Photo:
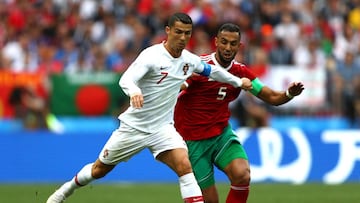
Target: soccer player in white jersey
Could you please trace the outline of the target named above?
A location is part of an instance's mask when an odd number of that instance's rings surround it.
[[[130,98],[130,107],[119,116],[121,123],[119,128],[115,130],[103,148],[95,162],[86,165],[69,181],[65,183],[48,198],[47,203],[58,203],[62,202],[73,193],[75,189],[88,184],[92,181],[103,177],[113,169],[118,163],[126,161],[147,147],[152,153],[155,159],[169,166],[179,176],[180,192],[185,203],[203,203],[203,196],[194,176],[189,159],[185,142],[175,129],[173,121],[173,112],[181,84],[194,72],[204,75],[221,82],[225,82],[245,90],[252,90],[252,85],[249,79],[236,77],[220,68],[206,64],[197,56],[184,49],[191,37],[193,24],[191,18],[185,13],[176,13],[171,16],[165,29],[167,36],[167,40],[143,50],[122,76],[119,83],[123,90]]]

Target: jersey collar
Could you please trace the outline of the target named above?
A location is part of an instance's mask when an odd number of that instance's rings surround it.
[[[234,62],[234,60],[232,61],[231,62],[229,66],[228,67],[224,67],[218,63],[217,59],[216,61],[215,53],[217,52],[213,52],[212,54],[211,52],[211,56],[212,60],[216,66],[219,66],[223,68],[228,71],[232,66]]]

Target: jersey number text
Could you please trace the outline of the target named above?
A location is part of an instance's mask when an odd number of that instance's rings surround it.
[[[220,87],[218,93],[217,100],[224,100],[224,99],[226,96],[226,91],[227,87]]]
[[[161,79],[156,83],[158,84],[160,83],[167,77],[168,73],[169,72],[161,72],[162,76],[163,75]]]

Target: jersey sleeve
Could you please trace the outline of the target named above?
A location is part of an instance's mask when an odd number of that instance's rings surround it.
[[[119,85],[128,96],[130,96],[134,94],[135,93],[141,93],[141,89],[137,86],[137,82],[148,72],[149,68],[149,64],[147,61],[146,53],[142,52],[128,68],[123,74],[119,81]]]

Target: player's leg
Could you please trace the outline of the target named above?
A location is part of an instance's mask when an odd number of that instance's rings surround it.
[[[215,183],[214,173],[214,169],[212,159],[213,161],[218,150],[217,146],[218,144],[217,137],[212,138],[204,140],[192,141],[187,141],[188,150],[189,158],[193,168],[194,174],[200,187],[202,191],[205,203],[219,203],[219,198],[217,190]]]
[[[217,156],[215,163],[218,167],[220,169],[225,172],[229,179],[230,179],[231,185],[226,201],[226,203],[246,203],[249,194],[250,176],[250,169],[249,164],[247,160],[247,155],[243,147],[237,137],[232,130],[229,125],[224,131],[221,136],[218,142],[221,148],[220,152]]]
[[[176,131],[173,125],[166,126],[157,133],[154,134],[152,139],[149,144],[149,148],[152,152],[155,158],[169,166],[179,177],[180,190],[182,198],[185,203],[203,203],[203,199],[201,191],[194,176],[188,156],[187,148],[185,143],[180,135]]]
[[[76,189],[86,185],[88,184],[95,179],[98,179],[103,177],[114,168],[114,165],[108,165],[104,164],[98,159],[94,162],[96,163],[91,163],[86,165],[69,181],[65,183],[58,189],[48,198],[47,203],[60,203],[62,202],[73,193]]]
[[[221,169],[225,172],[229,179],[231,183],[230,190],[227,197],[226,203],[246,203],[248,196],[249,192],[250,178],[250,168],[246,156],[245,152],[243,148],[240,143],[236,142],[232,142],[221,155],[218,159],[217,163]]]
[[[206,188],[202,189],[201,189],[203,194],[204,200],[205,203],[219,203],[219,198],[217,189],[215,185],[215,184],[212,185]]]
[[[168,150],[161,153],[156,158],[167,165],[178,175],[179,179],[180,188],[182,197],[186,203],[203,203],[203,199],[202,194],[191,168],[191,165],[187,154],[187,150],[181,148],[177,148],[179,149]]]
[[[231,183],[231,187],[227,197],[226,203],[245,203],[247,200],[249,194],[250,178],[250,171],[248,163],[248,161],[244,159],[240,158],[236,159],[234,159],[224,170],[227,175],[229,178]]]
[[[142,139],[138,132],[125,124],[122,124],[119,129],[115,130],[103,148],[99,155],[98,159],[93,163],[88,164],[81,169],[75,176],[74,178],[64,184],[49,197],[47,203],[58,203],[62,202],[69,196],[73,193],[75,189],[79,188],[88,184],[92,181],[104,177],[108,173],[120,162],[128,159],[135,154],[144,148],[141,144],[134,144]],[[128,148],[128,146],[134,146],[132,150],[124,150],[124,148]]]

